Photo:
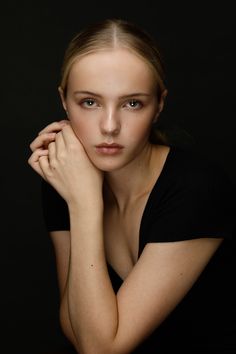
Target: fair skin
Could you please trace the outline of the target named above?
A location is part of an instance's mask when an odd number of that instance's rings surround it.
[[[158,103],[152,71],[144,61],[128,50],[117,48],[90,54],[76,61],[69,72],[67,95],[60,89],[63,106],[68,112],[69,121],[55,122],[46,127],[31,144],[32,154],[29,160],[30,165],[58,191],[68,204],[71,227],[70,231],[59,231],[51,233],[56,254],[61,300],[60,316],[63,330],[80,354],[122,354],[129,353],[151,333],[162,322],[181,300],[196,280],[220,244],[220,239],[206,238],[170,243],[148,243],[138,259],[138,240],[141,217],[150,192],[162,169],[169,151],[169,147],[160,145],[153,146],[147,141],[153,120],[157,119],[163,107],[166,90]],[[107,268],[107,260],[124,281],[116,295],[113,290]],[[97,145],[106,143],[117,143],[121,148],[102,148]]]

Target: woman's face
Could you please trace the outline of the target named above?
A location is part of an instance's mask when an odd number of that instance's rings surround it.
[[[72,66],[68,78],[66,99],[61,94],[64,107],[68,112],[68,116],[75,133],[83,145],[91,161],[100,169],[104,171],[113,171],[122,168],[140,156],[149,146],[149,140],[150,129],[154,119],[159,115],[163,105],[163,99],[158,104],[156,92],[156,84],[153,73],[145,61],[126,49],[115,49],[89,54],[77,60]]]

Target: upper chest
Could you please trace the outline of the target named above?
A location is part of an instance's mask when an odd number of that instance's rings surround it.
[[[155,155],[151,177],[147,178],[145,188],[147,189],[136,199],[134,203],[127,208],[123,213],[119,212],[115,206],[111,206],[105,207],[104,220],[104,238],[106,257],[107,261],[121,278],[124,280],[138,260],[140,241],[140,227],[143,220],[143,215],[149,202],[149,198],[152,191],[157,182],[165,164],[170,148],[166,146],[162,146],[158,148],[158,159]],[[156,192],[155,193],[155,197],[157,197]]]
[[[117,210],[111,208],[106,211],[104,215],[104,240],[106,257],[107,261],[121,278],[125,279],[137,261],[139,252],[140,234],[140,228],[144,210],[147,202],[148,196],[146,195],[138,201],[130,209],[125,212],[125,215],[121,215]]]

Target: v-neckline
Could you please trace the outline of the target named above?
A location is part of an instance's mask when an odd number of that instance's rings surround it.
[[[174,151],[175,151],[175,147],[173,146],[168,146],[170,147],[169,151],[167,155],[161,171],[154,184],[150,192],[144,207],[144,209],[141,217],[139,230],[138,241],[138,255],[137,262],[142,252],[141,251],[141,240],[142,232],[141,232],[143,221],[144,223],[145,216],[152,199],[152,197],[157,188],[159,188],[160,184],[166,173],[171,159]],[[111,265],[107,262],[108,265],[114,274],[119,278],[121,282],[124,282],[124,280],[114,269]]]

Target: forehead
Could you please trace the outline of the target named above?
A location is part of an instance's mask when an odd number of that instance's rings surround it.
[[[112,92],[119,91],[119,92],[133,90],[135,91],[144,90],[150,91],[154,89],[155,81],[153,73],[150,67],[145,60],[128,50],[124,49],[115,49],[113,50],[105,50],[89,54],[77,59],[72,66],[68,78],[68,89],[76,90],[81,88],[91,90],[96,90],[99,92],[112,90]]]

